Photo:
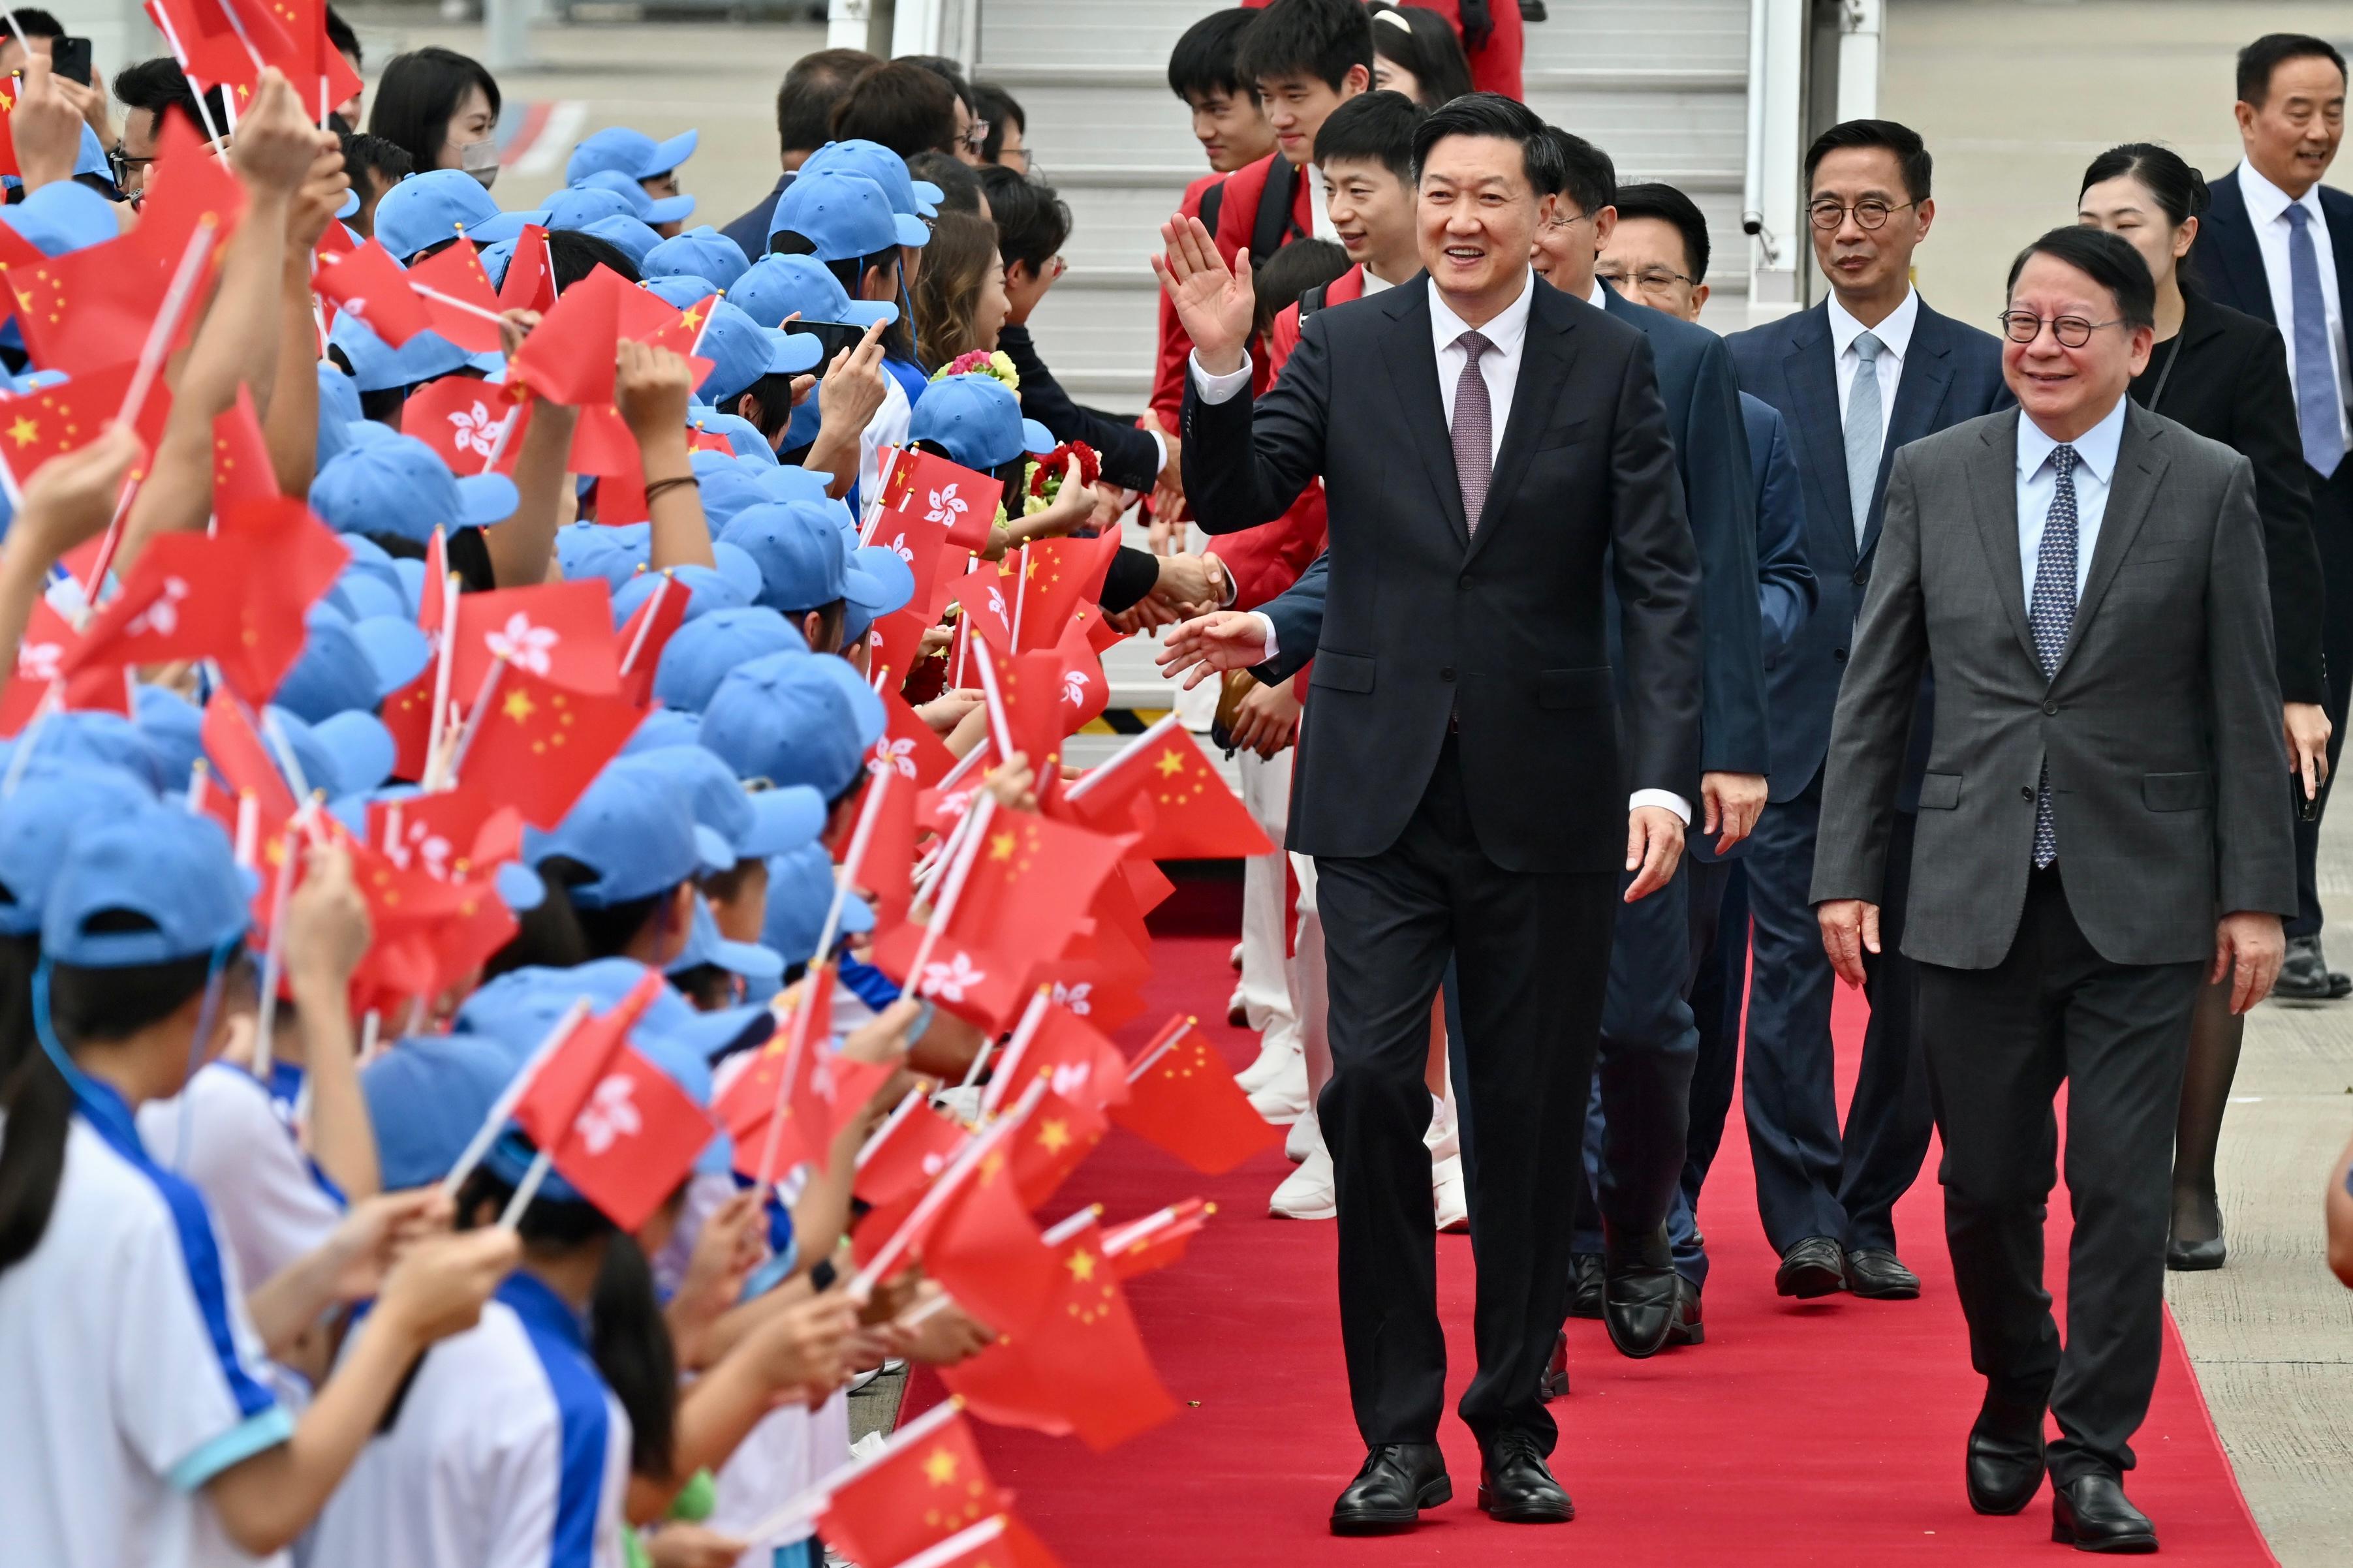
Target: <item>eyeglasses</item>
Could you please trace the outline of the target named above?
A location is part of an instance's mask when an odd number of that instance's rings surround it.
[[[1662,266],[1653,266],[1630,275],[1637,286],[1654,289],[1665,289],[1677,282],[1695,285],[1697,280],[1684,274],[1668,269]],[[1595,277],[1613,287],[1620,286],[1630,276],[1622,270],[1597,268]]]
[[[1884,226],[1893,213],[1917,205],[1911,202],[1894,205],[1873,199],[1865,199],[1850,206],[1830,200],[1818,201],[1808,206],[1809,218],[1815,229],[1832,233],[1841,226],[1847,216],[1851,213],[1858,226],[1867,231],[1874,231]]]
[[[1561,229],[1569,227],[1580,222],[1589,221],[1589,215],[1580,213],[1570,216],[1547,219],[1544,226],[1553,229]]]
[[[960,139],[964,149],[976,154],[983,153],[991,124],[988,121],[974,120]]]
[[[2079,349],[2087,344],[2094,331],[2105,327],[2124,325],[2121,320],[2094,322],[2074,315],[2045,319],[2028,311],[2015,310],[2001,313],[1997,319],[2010,342],[2028,345],[2036,340],[2047,320],[2055,339],[2063,348]]]
[[[127,177],[134,169],[142,174],[157,160],[153,157],[131,157],[126,154],[121,144],[118,143],[116,147],[107,153],[106,156],[117,188],[121,189],[128,184]]]

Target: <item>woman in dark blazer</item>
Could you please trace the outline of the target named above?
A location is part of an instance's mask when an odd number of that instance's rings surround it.
[[[2137,142],[2110,149],[2086,168],[2079,197],[2079,221],[2117,233],[2135,245],[2150,267],[2157,289],[2157,340],[2147,369],[2132,382],[2129,395],[2144,406],[2245,455],[2253,465],[2266,552],[2284,727],[2299,800],[2307,799],[2327,768],[2320,571],[2283,341],[2274,325],[2205,299],[2181,269],[2208,200],[2202,176],[2168,148]],[[2240,1052],[2243,1021],[2228,1011],[2224,987],[2209,985],[2196,1004],[2178,1126],[2168,1267],[2179,1269],[2219,1268],[2226,1255],[2213,1171],[2220,1128]]]

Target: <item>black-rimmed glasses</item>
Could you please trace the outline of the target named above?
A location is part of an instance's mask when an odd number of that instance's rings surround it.
[[[1866,199],[1849,205],[1827,199],[1810,204],[1808,214],[1812,226],[1824,232],[1832,232],[1842,226],[1846,217],[1851,214],[1858,226],[1867,231],[1874,231],[1883,226],[1893,213],[1917,205],[1910,202],[1894,205],[1874,199]]]
[[[2023,310],[2002,312],[1997,319],[2005,335],[2012,342],[2028,345],[2035,341],[2047,321],[2058,343],[2066,348],[2080,349],[2087,344],[2094,331],[2102,328],[2125,324],[2121,321],[2092,321],[2072,314],[2047,319]]]

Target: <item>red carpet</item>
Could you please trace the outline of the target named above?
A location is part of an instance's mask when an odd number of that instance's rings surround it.
[[[1774,1259],[1755,1218],[1753,1183],[1736,1101],[1700,1217],[1715,1262],[1706,1300],[1707,1343],[1635,1363],[1613,1352],[1599,1322],[1571,1321],[1573,1394],[1552,1406],[1564,1434],[1553,1462],[1580,1511],[1566,1528],[1496,1526],[1475,1510],[1476,1448],[1451,1410],[1471,1373],[1472,1263],[1467,1237],[1439,1237],[1440,1287],[1450,1338],[1450,1413],[1440,1433],[1458,1495],[1409,1536],[1340,1542],[1324,1531],[1325,1510],[1363,1453],[1349,1414],[1336,1322],[1333,1226],[1268,1219],[1263,1201],[1288,1167],[1272,1153],[1224,1178],[1204,1180],[1138,1140],[1117,1131],[1045,1209],[1048,1221],[1094,1200],[1116,1221],[1198,1193],[1220,1210],[1179,1265],[1132,1282],[1132,1300],[1164,1380],[1187,1409],[1178,1419],[1107,1455],[1025,1431],[982,1427],[988,1459],[1037,1531],[1072,1568],[1189,1568],[1317,1563],[1876,1564],[1902,1560],[1970,1565],[2075,1561],[2049,1542],[2048,1489],[2019,1518],[1981,1520],[1968,1510],[1960,1479],[1962,1444],[1979,1396],[1951,1282],[1932,1166],[1898,1211],[1904,1256],[1925,1281],[1918,1302],[1784,1302],[1770,1291]],[[2152,1414],[2139,1434],[2130,1493],[2158,1524],[2165,1563],[2253,1568],[2274,1562],[2241,1498],[2180,1347],[2172,1331]],[[1156,973],[1144,1029],[1183,1009],[1197,1013],[1239,1069],[1256,1047],[1252,1036],[1222,1026],[1234,920],[1231,884],[1186,884],[1155,921]],[[1861,1037],[1862,1008],[1841,997],[1838,1029],[1847,1089]],[[2056,1286],[2065,1248],[2063,1215],[2053,1215],[2050,1250]],[[935,1401],[937,1382],[923,1378],[907,1410]]]

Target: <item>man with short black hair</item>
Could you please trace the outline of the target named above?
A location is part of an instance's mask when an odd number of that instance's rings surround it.
[[[1842,1136],[1831,1019],[1833,976],[1822,956],[1807,889],[1817,851],[1829,725],[1881,537],[1887,473],[1899,447],[2007,404],[1997,340],[1929,309],[1909,281],[1913,254],[1934,223],[1930,154],[1915,132],[1893,121],[1865,120],[1838,123],[1815,139],[1804,161],[1814,258],[1831,289],[1820,304],[1727,339],[1743,388],[1776,407],[1788,422],[1806,493],[1806,552],[1820,588],[1820,607],[1767,674],[1772,731],[1768,801],[1747,855],[1755,956],[1741,1079],[1761,1219],[1781,1262],[1775,1279],[1779,1294],[1810,1299],[1843,1290],[1882,1300],[1916,1298],[1919,1279],[1898,1258],[1892,1210],[1924,1163],[1932,1121],[1919,1051],[1909,963],[1898,950],[1921,763],[1934,720],[1929,691],[1921,690],[1913,764],[1896,795],[1888,885],[1877,892],[1891,927],[1887,951],[1866,964],[1871,1016]]]
[[[206,115],[209,114],[211,127],[223,132],[217,145],[225,149],[229,142],[227,109],[223,88],[207,88],[200,113],[197,100],[177,61],[167,56],[139,62],[119,70],[113,84],[114,96],[126,107],[121,139],[112,154],[117,185],[126,198],[135,201],[143,195],[149,170],[157,159],[164,113],[177,110],[200,137],[206,136]]]
[[[345,166],[362,205],[347,222],[363,238],[372,237],[374,219],[378,204],[393,186],[414,173],[413,162],[406,150],[386,139],[367,133],[352,133],[342,138]]]
[[[1697,567],[1648,346],[1641,333],[1535,278],[1528,261],[1543,198],[1563,177],[1540,120],[1514,100],[1472,93],[1432,111],[1416,132],[1417,218],[1424,280],[1308,318],[1281,380],[1252,401],[1250,272],[1229,265],[1200,224],[1166,225],[1159,270],[1195,342],[1184,413],[1187,488],[1203,528],[1224,534],[1272,520],[1320,473],[1333,525],[1323,594],[1287,594],[1259,613],[1218,612],[1177,628],[1163,658],[1171,672],[1242,668],[1278,682],[1314,656],[1288,847],[1315,857],[1330,975],[1332,1076],[1317,1105],[1335,1170],[1342,1325],[1355,1415],[1369,1453],[1330,1516],[1339,1534],[1403,1530],[1452,1494],[1437,1440],[1447,1362],[1437,1306],[1427,1149],[1429,1016],[1451,959],[1464,1022],[1466,1117],[1479,1142],[1468,1197],[1480,1300],[1473,1318],[1479,1368],[1458,1408],[1482,1446],[1481,1507],[1502,1522],[1566,1522],[1575,1510],[1545,1463],[1558,1431],[1538,1394],[1544,1362],[1567,1312],[1568,1254],[1560,1205],[1572,1183],[1618,903],[1651,895],[1673,876],[1699,781],[1700,661]],[[1604,583],[1615,578],[1626,680],[1613,680]]]
[[[2173,1135],[2194,996],[2204,976],[2232,980],[2231,1007],[2243,1014],[2269,991],[2283,952],[2280,916],[2296,907],[2286,763],[2253,473],[2248,458],[2139,407],[2126,391],[2151,356],[2155,291],[2146,262],[2121,236],[2073,224],[2033,241],[2010,268],[2001,365],[2020,407],[1958,424],[1894,453],[1873,571],[1829,740],[1811,890],[1826,955],[1849,984],[1888,938],[1877,902],[1900,852],[1912,859],[1904,946],[1916,964],[1921,1036],[1942,1134],[1947,1242],[1984,1398],[1965,1446],[1965,1489],[1978,1513],[2018,1513],[2051,1479],[2053,1540],[2092,1552],[2155,1552],[2157,1532],[2121,1488],[2159,1367]],[[2064,1348],[2044,1283],[2044,1224],[2055,1173],[2054,1099],[2063,1081],[2070,1210]],[[1912,844],[1892,833],[1922,676],[1934,670],[1937,706]],[[2046,1410],[2062,1435],[2045,1449]]]
[[[2272,34],[2249,44],[2238,56],[2236,115],[2244,153],[2235,170],[2210,184],[2210,205],[2190,254],[2200,280],[2217,301],[2275,324],[2284,341],[2320,558],[2325,605],[2323,634],[2327,770],[2317,798],[2295,822],[2299,908],[2286,928],[2288,952],[2277,989],[2282,997],[2334,1001],[2353,993],[2353,978],[2328,967],[2321,943],[2324,913],[2316,875],[2318,837],[2343,742],[2353,679],[2353,465],[2343,461],[2353,432],[2346,409],[2353,398],[2353,353],[2348,353],[2347,310],[2353,298],[2353,196],[2320,184],[2342,142],[2346,63],[2334,45],[2305,35]]]
[[[1317,133],[1325,118],[1345,100],[1370,89],[1373,52],[1371,19],[1358,0],[1274,0],[1237,37],[1235,70],[1255,89],[1275,139],[1275,152],[1230,175],[1224,187],[1215,233],[1226,259],[1243,250],[1261,262],[1293,237],[1335,238],[1312,162]]]
[[[838,48],[816,51],[800,58],[788,69],[778,90],[776,107],[782,173],[774,188],[749,210],[721,229],[750,257],[764,255],[767,248],[770,221],[776,202],[808,155],[832,139],[832,115],[854,80],[864,69],[881,63],[877,57],[859,49]]]
[[[905,158],[925,150],[960,154],[959,126],[966,111],[954,84],[937,73],[909,60],[893,60],[869,67],[855,79],[832,114],[831,140],[872,140]]]

